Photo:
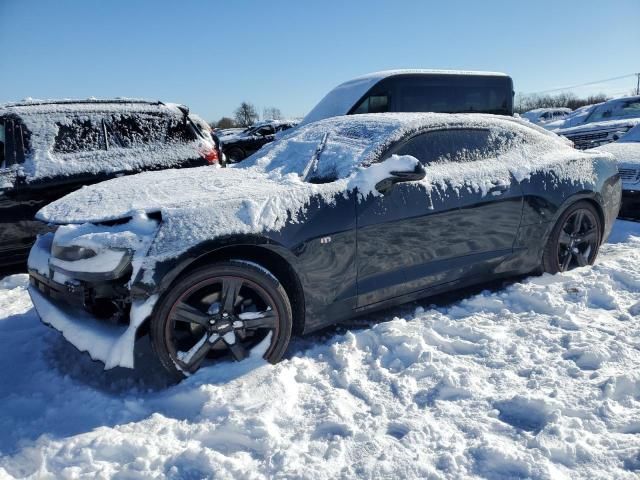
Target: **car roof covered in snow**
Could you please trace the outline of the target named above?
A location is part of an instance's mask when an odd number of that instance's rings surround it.
[[[394,69],[369,73],[344,82],[333,89],[301,120],[301,125],[313,122],[323,118],[348,114],[349,109],[371,88],[380,81],[386,78],[401,75],[441,75],[464,76],[492,76],[509,77],[505,73],[484,71],[451,70],[431,69]]]

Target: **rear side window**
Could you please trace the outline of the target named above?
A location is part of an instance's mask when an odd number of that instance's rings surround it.
[[[58,128],[58,132],[55,138],[53,151],[59,153],[67,153],[97,150],[104,149],[104,136],[102,126],[102,121],[95,124],[89,119],[75,119],[67,124],[57,124]]]
[[[193,141],[197,139],[197,136],[193,127],[187,122],[181,119],[175,118],[171,118],[168,123],[167,142],[174,143],[185,143]]]
[[[127,148],[158,143],[164,143],[167,134],[168,124],[168,119],[160,116],[152,115],[131,115],[123,114],[121,115],[113,115],[107,123],[107,128],[110,146],[118,146]]]
[[[425,165],[454,162],[467,162],[485,159],[496,155],[498,150],[494,147],[495,141],[490,130],[482,129],[451,129],[447,130],[438,130],[420,134],[410,139],[392,153],[399,155],[411,155]]]

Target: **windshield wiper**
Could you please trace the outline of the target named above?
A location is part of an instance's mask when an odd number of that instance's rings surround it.
[[[325,147],[329,134],[327,131],[323,136],[314,153],[305,167],[302,173],[302,177],[303,181],[307,181],[311,174],[316,172],[319,159],[320,156]]]

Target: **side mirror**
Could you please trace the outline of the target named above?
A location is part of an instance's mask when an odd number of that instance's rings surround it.
[[[377,191],[384,194],[390,191],[393,186],[397,183],[415,181],[421,180],[425,178],[426,172],[422,164],[418,163],[413,170],[407,171],[391,171],[388,177],[378,182],[375,187]]]

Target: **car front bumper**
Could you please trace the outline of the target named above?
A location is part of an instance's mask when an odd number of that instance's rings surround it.
[[[157,295],[141,300],[132,300],[128,316],[128,323],[116,323],[98,318],[91,311],[97,297],[108,300],[110,291],[115,292],[119,287],[108,283],[94,285],[64,277],[61,281],[51,272],[46,272],[43,268],[50,254],[50,241],[41,236],[33,246],[30,256],[29,265],[30,284],[29,292],[36,311],[43,322],[57,330],[73,345],[79,350],[88,353],[92,359],[103,362],[106,370],[117,366],[134,368],[134,346],[139,327],[150,314],[157,299]]]

